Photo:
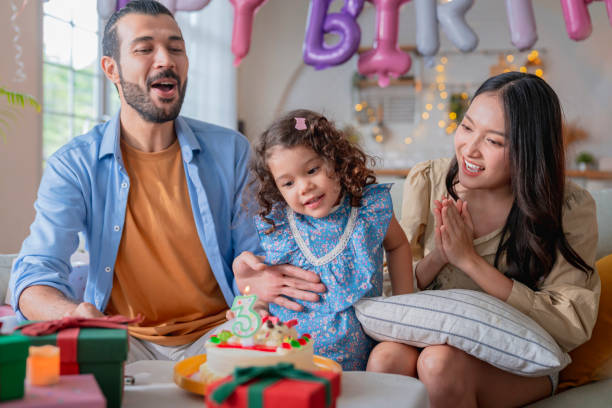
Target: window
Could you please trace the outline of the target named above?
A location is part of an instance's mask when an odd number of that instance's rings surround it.
[[[118,97],[110,81],[106,81],[99,64],[101,49],[101,35],[104,25],[97,15],[96,0],[54,0],[43,4],[43,104],[44,108],[43,125],[43,161],[61,146],[74,137],[89,131],[93,126],[107,119],[115,112],[119,105]]]

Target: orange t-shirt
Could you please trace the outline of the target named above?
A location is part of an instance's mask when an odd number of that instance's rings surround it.
[[[121,148],[126,169],[130,179],[130,187],[123,231],[115,266],[112,292],[106,313],[133,317],[140,313],[144,316],[144,321],[137,326],[130,327],[129,333],[135,337],[166,346],[172,346],[188,344],[225,321],[225,312],[228,308],[220,288],[212,271],[196,230],[179,143],[176,141],[164,151],[149,153],[138,151],[122,141]]]

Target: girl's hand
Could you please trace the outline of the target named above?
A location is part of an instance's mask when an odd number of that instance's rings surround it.
[[[447,255],[448,262],[458,267],[463,270],[463,266],[471,259],[478,256],[473,245],[473,224],[466,203],[459,200],[455,203],[450,200],[442,201],[443,207],[441,211],[442,225],[440,228],[440,236],[444,253]],[[461,211],[457,210],[459,206]]]

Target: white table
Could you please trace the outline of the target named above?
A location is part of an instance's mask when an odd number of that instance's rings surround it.
[[[371,408],[377,406],[405,408],[427,408],[429,404],[424,384],[413,378],[391,374],[349,371],[342,373],[341,394],[337,401],[337,408]],[[173,381],[173,368],[175,363],[170,361],[139,361],[126,365],[125,374],[134,376],[135,385],[125,385],[122,407],[127,408],[145,407],[198,408],[203,408],[203,396],[192,394],[178,387]]]

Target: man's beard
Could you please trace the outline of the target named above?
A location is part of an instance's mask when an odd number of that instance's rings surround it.
[[[187,83],[187,78],[181,88],[181,82],[178,76],[172,70],[165,70],[151,78],[147,79],[146,91],[141,88],[138,84],[125,81],[119,69],[119,76],[124,98],[128,105],[138,112],[141,117],[146,121],[154,123],[162,123],[174,120],[179,115],[184,99]],[[167,99],[161,98],[162,102],[170,108],[167,112],[163,107],[156,106],[150,97],[151,83],[162,78],[171,78],[177,80],[178,99],[171,105],[173,99]]]

